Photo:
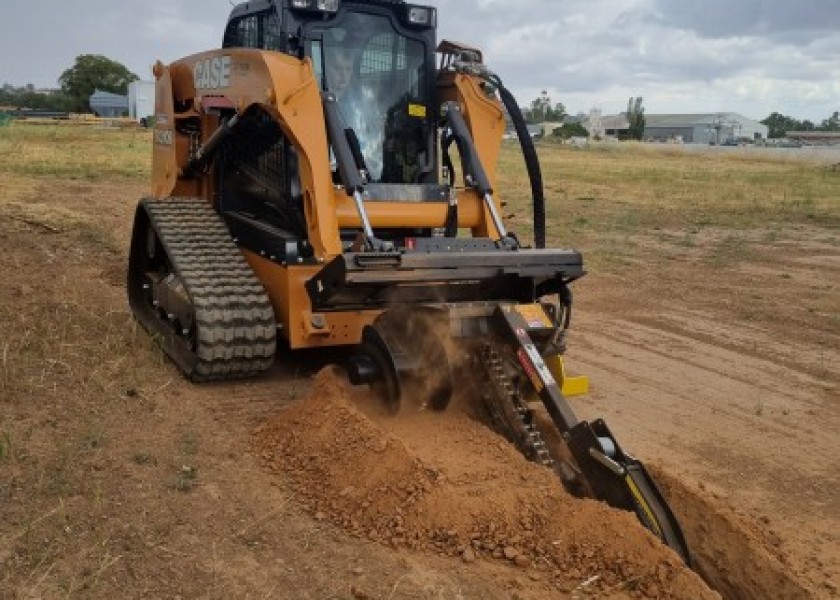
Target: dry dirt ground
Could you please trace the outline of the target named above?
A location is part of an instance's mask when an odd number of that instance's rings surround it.
[[[720,573],[729,572],[749,587],[756,569],[782,573],[790,587],[769,587],[755,597],[837,597],[840,586],[840,480],[831,458],[838,448],[837,433],[840,423],[840,323],[836,313],[840,299],[840,231],[791,227],[784,242],[768,242],[766,232],[743,232],[744,254],[723,267],[707,260],[710,244],[700,244],[671,257],[671,267],[646,269],[629,295],[619,279],[593,277],[579,287],[579,316],[571,345],[575,365],[593,379],[593,394],[574,403],[581,416],[603,415],[637,454],[655,460],[678,515],[689,525],[689,544],[704,563]],[[716,586],[725,593],[729,584]]]
[[[130,319],[124,298],[125,254],[134,204],[146,189],[138,178],[81,181],[47,174],[36,180],[6,177],[0,210],[0,597],[367,598],[715,598],[715,594],[626,515],[567,497],[557,483],[474,420],[464,400],[443,417],[410,410],[395,420],[383,416],[364,394],[351,390],[330,369],[315,375],[331,357],[321,354],[283,355],[270,375],[252,382],[195,386],[185,382]],[[726,234],[708,230],[691,245],[667,244],[661,262],[629,262],[626,273],[590,274],[575,287],[578,299],[568,360],[570,369],[590,375],[593,392],[572,402],[582,418],[604,416],[624,446],[652,467],[684,526],[700,574],[726,598],[835,598],[840,588],[840,480],[834,467],[840,428],[840,232],[792,225],[778,237],[748,230],[731,249]],[[654,248],[668,231],[636,240]]]

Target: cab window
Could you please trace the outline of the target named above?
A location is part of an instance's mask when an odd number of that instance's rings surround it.
[[[281,23],[276,11],[271,10],[235,18],[228,23],[223,42],[223,47],[239,47],[272,50],[283,50],[283,39]]]

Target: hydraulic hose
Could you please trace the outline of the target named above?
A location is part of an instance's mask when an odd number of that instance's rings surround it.
[[[511,118],[522,150],[530,183],[533,202],[533,214],[534,242],[536,248],[545,248],[546,226],[545,201],[541,169],[535,147],[520,109],[514,97],[502,84],[501,80],[495,75],[489,79],[498,89],[501,99]]]

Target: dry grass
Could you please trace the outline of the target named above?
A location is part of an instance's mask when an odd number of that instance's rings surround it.
[[[626,250],[628,245],[627,236],[662,230],[683,232],[689,235],[711,228],[726,230],[766,229],[797,224],[829,228],[840,227],[840,173],[822,166],[758,156],[678,153],[661,148],[632,144],[614,144],[578,149],[545,144],[539,148],[546,190],[549,242],[594,247],[598,253],[617,245]],[[515,146],[510,143],[502,154],[499,167],[500,183],[519,229],[530,230],[530,189]]]
[[[3,175],[32,177],[55,176],[73,180],[93,181],[120,178],[148,178],[151,134],[147,130],[131,129],[80,127],[65,127],[53,125],[29,126],[15,123],[0,130],[0,161]]]
[[[160,383],[162,359],[150,338],[130,318],[123,290],[116,284],[123,279],[125,242],[112,224],[122,218],[121,197],[112,193],[117,181],[130,190],[148,173],[149,145],[142,132],[13,125],[0,131],[0,244],[5,248],[0,258],[0,457],[0,506],[4,506],[0,542],[0,597],[53,597],[95,593],[107,573],[120,561],[97,528],[120,483],[107,484],[111,469],[123,470],[119,458],[126,435],[119,427],[126,415],[141,408]]]

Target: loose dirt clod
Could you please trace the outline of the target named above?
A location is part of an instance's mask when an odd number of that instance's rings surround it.
[[[616,589],[648,597],[715,598],[717,594],[709,590],[699,577],[684,566],[673,553],[641,527],[633,515],[613,510],[598,502],[570,497],[552,472],[526,461],[517,450],[456,406],[445,414],[420,411],[406,405],[398,417],[385,416],[371,399],[350,389],[336,370],[326,369],[317,375],[309,395],[280,412],[257,430],[258,452],[272,468],[287,477],[313,514],[320,514],[352,533],[390,546],[446,555],[465,561],[498,559],[524,569],[535,563],[552,572],[549,585],[573,588],[584,579],[592,579],[591,591]],[[387,442],[387,452],[378,451]]]

